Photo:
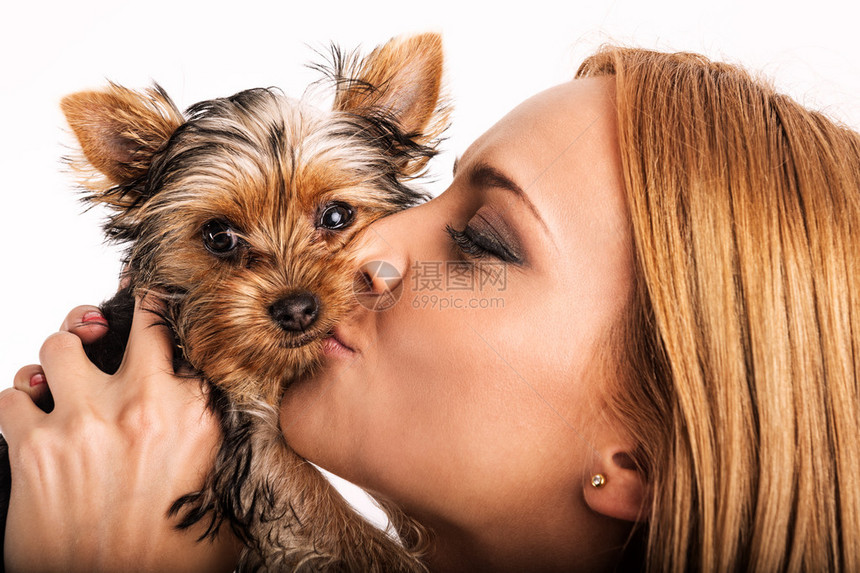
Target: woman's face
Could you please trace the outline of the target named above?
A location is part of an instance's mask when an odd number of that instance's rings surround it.
[[[287,439],[298,453],[355,483],[398,501],[410,514],[440,530],[460,531],[466,543],[478,545],[517,535],[567,539],[589,517],[581,492],[594,470],[594,440],[606,423],[595,399],[605,381],[596,352],[631,294],[632,260],[617,141],[612,79],[573,80],[526,100],[476,141],[458,160],[452,185],[437,199],[373,223],[361,241],[360,261],[374,280],[372,296],[384,307],[392,294],[400,299],[384,311],[361,309],[336,329],[336,336],[348,349],[330,343],[323,370],[291,388],[282,406],[282,426]],[[388,263],[375,277],[375,260]],[[403,280],[392,279],[392,268]],[[458,232],[453,239],[446,226]]]

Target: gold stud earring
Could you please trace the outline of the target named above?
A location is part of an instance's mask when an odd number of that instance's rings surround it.
[[[602,474],[595,474],[591,479],[591,485],[596,488],[599,488],[606,484],[606,477]]]

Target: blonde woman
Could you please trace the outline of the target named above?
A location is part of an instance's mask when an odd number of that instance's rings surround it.
[[[401,301],[382,313],[360,309],[334,333],[323,372],[292,387],[282,406],[282,431],[299,454],[396,503],[433,535],[426,561],[430,571],[567,571],[639,566],[648,570],[860,570],[860,202],[860,135],[802,107],[741,70],[693,55],[606,48],[584,62],[576,80],[540,93],[513,110],[461,155],[450,189],[426,204],[376,222],[362,240],[361,262],[387,261],[404,276],[403,284],[374,280],[368,296],[403,288]],[[40,366],[24,367],[0,398],[0,427],[9,440],[15,481],[6,542],[7,564],[20,570],[199,570],[230,569],[236,546],[226,533],[212,546],[173,530],[164,513],[174,497],[195,486],[208,467],[218,430],[205,414],[198,388],[171,375],[168,338],[138,312],[125,366],[111,379],[94,370],[77,342],[100,336],[106,327],[81,306],[43,346]],[[424,304],[409,274],[426,261],[506,269],[502,306],[459,305],[475,292],[447,291],[449,312]],[[29,399],[44,393],[46,379],[57,404],[53,414],[43,414]]]

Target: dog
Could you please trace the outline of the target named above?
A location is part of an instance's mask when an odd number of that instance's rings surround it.
[[[104,227],[108,240],[126,245],[124,278],[128,285],[101,308],[110,326],[108,336],[85,349],[92,360],[109,374],[118,369],[128,336],[135,297],[146,294],[162,301],[161,319],[175,336],[176,371],[205,378],[211,407],[219,417],[223,435],[215,466],[201,490],[179,498],[170,510],[183,529],[202,521],[207,528],[201,539],[215,535],[226,524],[245,544],[239,569],[277,571],[422,571],[421,552],[426,546],[426,531],[381,500],[401,539],[395,539],[361,518],[314,467],[291,450],[279,430],[278,406],[289,382],[320,367],[323,343],[336,323],[356,305],[357,273],[352,240],[371,222],[429,198],[416,187],[448,124],[449,109],[442,94],[442,46],[436,33],[393,39],[362,58],[333,48],[330,65],[318,67],[335,86],[332,110],[324,111],[272,89],[253,89],[196,104],[182,114],[159,85],[140,93],[111,83],[105,90],[76,93],[61,100],[62,109],[82,153],[69,161],[86,191],[85,201],[111,210]],[[4,452],[6,500],[9,493],[8,452]]]

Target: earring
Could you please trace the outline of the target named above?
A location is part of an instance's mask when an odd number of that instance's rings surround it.
[[[595,474],[591,479],[591,485],[596,488],[599,488],[606,484],[606,477],[602,474]]]

